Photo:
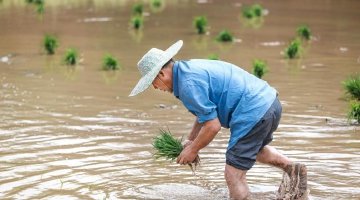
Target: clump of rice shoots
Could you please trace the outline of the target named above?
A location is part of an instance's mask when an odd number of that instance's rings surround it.
[[[218,35],[216,39],[217,41],[222,42],[232,42],[234,39],[233,35],[227,30],[222,30]]]
[[[64,61],[66,65],[73,65],[77,64],[78,60],[78,52],[77,50],[73,48],[70,48],[66,50]]]
[[[292,40],[288,46],[285,50],[285,56],[290,59],[296,58],[300,56],[301,48],[301,41],[297,38],[293,40]]]
[[[44,47],[47,53],[47,54],[52,55],[55,53],[55,50],[58,46],[58,41],[56,37],[52,35],[45,35],[43,42]]]
[[[219,60],[219,56],[216,54],[210,54],[208,57],[209,60]]]
[[[262,6],[259,4],[254,4],[253,6],[252,4],[252,9],[255,16],[256,17],[261,17],[263,14],[263,10],[264,10]]]
[[[131,20],[132,27],[137,30],[141,28],[143,25],[143,17],[138,15],[134,16],[133,16]]]
[[[160,8],[161,7],[163,3],[162,0],[152,0],[151,3],[151,5],[155,8]]]
[[[263,10],[264,10],[262,6],[259,4],[254,4],[250,6],[244,6],[242,10],[242,13],[245,18],[250,19],[263,16]]]
[[[133,5],[132,10],[133,15],[142,15],[143,13],[143,4],[141,3],[137,3]]]
[[[165,4],[164,0],[151,0],[150,5],[150,7],[151,11],[157,13],[155,12],[159,12],[162,11],[165,6]]]
[[[360,125],[360,102],[358,101],[352,101],[350,104],[350,109],[348,113],[348,118],[349,120],[353,119],[357,121],[357,123],[359,123]]]
[[[205,34],[206,32],[206,30],[208,22],[206,17],[204,16],[198,16],[194,18],[193,23],[196,29],[197,29],[197,33],[200,34]]]
[[[360,74],[359,74],[352,76],[347,79],[342,83],[345,89],[347,94],[352,98],[356,99],[360,101]]]
[[[169,130],[167,131],[163,129],[160,129],[160,135],[154,138],[153,141],[153,146],[156,151],[154,155],[156,159],[157,158],[166,158],[164,159],[169,160],[173,161],[179,156],[183,149],[184,148],[182,144],[182,139],[177,139],[173,136]],[[199,156],[197,156],[193,163],[191,164],[188,164],[193,172],[197,168],[195,167],[199,164],[200,160]],[[191,165],[194,164],[194,168],[193,165]]]
[[[264,74],[268,72],[267,67],[267,65],[265,61],[256,59],[256,60],[253,61],[253,70],[252,70],[254,75],[261,79],[262,78]]]
[[[244,8],[243,6],[242,12],[243,16],[248,19],[250,19],[254,17],[254,14],[250,6],[245,6]]]
[[[108,54],[103,57],[103,64],[102,69],[107,71],[110,70],[118,70],[119,68],[117,59],[112,56],[113,55]]]
[[[303,25],[298,27],[296,33],[297,31],[297,35],[301,38],[306,40],[310,40],[311,38],[311,34],[312,36],[310,28],[306,25]]]

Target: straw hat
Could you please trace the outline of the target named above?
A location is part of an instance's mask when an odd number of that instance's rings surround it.
[[[179,40],[164,51],[159,49],[155,48],[150,49],[140,60],[137,64],[139,70],[142,77],[141,78],[137,84],[131,92],[129,96],[134,96],[142,92],[148,88],[152,83],[153,81],[160,71],[163,65],[165,64],[171,59],[175,56],[182,46],[184,41],[180,40]]]

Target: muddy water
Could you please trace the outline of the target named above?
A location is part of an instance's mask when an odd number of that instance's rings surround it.
[[[135,64],[144,52],[154,46],[164,49],[180,38],[186,43],[176,59],[204,58],[213,53],[218,54],[221,59],[234,63],[250,71],[252,59],[259,58],[266,60],[270,71],[263,77],[279,91],[284,110],[282,121],[272,144],[294,160],[304,162],[308,167],[310,199],[360,199],[360,132],[358,126],[348,124],[346,118],[347,102],[343,100],[343,90],[340,83],[348,76],[360,71],[360,17],[358,1],[264,1],[263,6],[267,8],[268,14],[260,23],[252,24],[243,20],[240,13],[241,6],[251,2],[239,1],[167,1],[163,8],[156,12],[145,5],[145,26],[141,31],[135,32],[129,29],[132,1],[47,1],[44,16],[37,15],[33,7],[21,1],[2,0],[0,7],[0,199],[227,199],[226,185],[223,178],[224,156],[230,131],[223,129],[209,146],[201,151],[202,163],[194,177],[189,168],[165,161],[153,159],[151,143],[159,128],[168,128],[178,137],[187,135],[194,119],[173,96],[152,89],[135,98],[127,97],[139,77]],[[254,199],[272,199],[281,179],[281,171],[258,163],[248,174],[248,181]],[[290,39],[294,37],[296,26],[306,23],[312,28],[314,39],[305,46],[303,57],[295,61],[287,62],[281,53]],[[44,33],[54,33],[59,37],[60,47],[54,56],[46,56],[40,46]],[[192,17],[201,14],[207,16],[210,24],[209,35],[198,37],[192,27]],[[74,68],[64,66],[60,60],[68,47],[76,47],[81,55],[81,63]],[[101,72],[101,58],[106,53],[110,53],[119,59],[122,69],[115,72]],[[232,45],[220,45],[213,40],[216,34],[224,28],[231,30],[237,39]]]

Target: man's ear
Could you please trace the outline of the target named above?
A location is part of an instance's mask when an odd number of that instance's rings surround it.
[[[162,68],[159,72],[159,75],[164,76],[165,75],[163,71],[163,70]]]

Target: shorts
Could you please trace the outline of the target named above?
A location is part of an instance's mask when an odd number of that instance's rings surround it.
[[[248,170],[254,165],[256,161],[256,157],[258,153],[263,147],[271,142],[273,138],[273,133],[278,127],[281,116],[282,111],[282,107],[280,102],[277,97],[271,106],[268,110],[255,126],[251,130],[248,134],[238,140],[236,144],[226,152],[226,163],[236,168],[243,170]]]

